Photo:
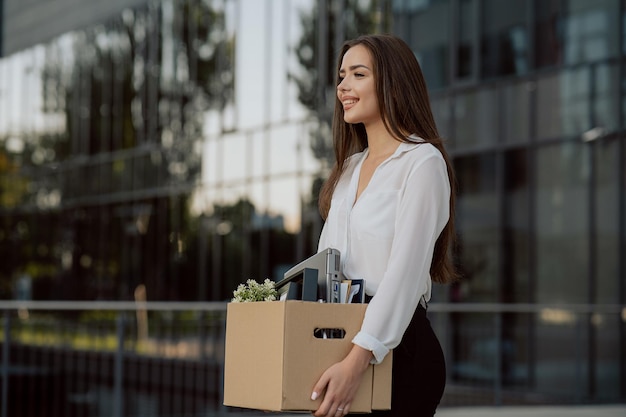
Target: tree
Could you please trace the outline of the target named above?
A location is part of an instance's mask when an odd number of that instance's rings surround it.
[[[334,1],[321,0],[314,2],[313,9],[301,11],[300,16],[302,35],[294,47],[294,51],[301,68],[300,72],[290,74],[290,79],[294,81],[298,90],[298,99],[308,110],[317,123],[309,130],[311,148],[314,155],[322,164],[321,171],[313,182],[311,193],[312,197],[308,204],[308,210],[317,210],[317,197],[328,170],[334,161],[331,126],[335,94],[336,64],[338,49],[345,40],[353,38],[359,35],[388,29],[390,24],[389,19],[390,13],[381,13],[382,9],[389,6],[389,2],[385,0],[352,0]],[[325,27],[326,33],[320,33]]]
[[[121,271],[124,247],[116,243],[133,240],[133,247],[142,248],[150,233],[125,238],[127,219],[119,219],[121,209],[131,208],[138,204],[166,207],[170,193],[185,195],[195,185],[201,169],[201,156],[198,145],[202,139],[207,111],[224,109],[232,100],[234,84],[233,52],[235,39],[226,29],[224,11],[213,7],[215,3],[197,0],[183,0],[179,2],[150,3],[144,7],[123,11],[120,15],[105,23],[69,33],[38,49],[43,55],[41,73],[42,112],[60,122],[51,130],[22,134],[19,138],[23,143],[22,152],[0,154],[0,199],[10,205],[3,205],[1,235],[14,237],[17,219],[26,216],[22,223],[33,220],[30,230],[32,243],[24,242],[14,251],[32,251],[38,242],[55,242],[45,252],[61,264],[59,253],[70,247],[74,257],[68,274],[85,285],[93,285],[97,265],[103,265],[107,281],[116,282],[135,271]],[[25,268],[24,260],[13,257],[2,270],[1,282]],[[156,256],[154,270],[167,270],[171,259]],[[108,240],[110,248],[103,249],[97,237]],[[182,233],[193,234],[188,225],[181,225]],[[149,259],[154,254],[140,253],[142,258]],[[11,242],[8,238],[0,241],[0,246]],[[133,260],[132,269],[143,263]]]

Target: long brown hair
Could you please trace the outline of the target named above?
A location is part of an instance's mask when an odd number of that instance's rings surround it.
[[[451,188],[450,207],[450,219],[436,241],[430,271],[432,280],[439,283],[446,283],[458,278],[451,256],[451,247],[456,238],[454,225],[455,187],[456,182],[454,172],[435,123],[432,113],[427,89],[419,63],[409,46],[402,39],[389,35],[365,35],[344,43],[340,51],[336,70],[337,78],[344,54],[355,45],[362,45],[369,50],[373,63],[373,71],[380,114],[385,127],[398,141],[407,142],[408,134],[415,134],[434,146],[440,151],[445,161]],[[348,157],[365,149],[368,143],[364,124],[349,124],[344,121],[344,109],[336,96],[333,120],[333,140],[336,161],[327,180],[320,190],[319,209],[323,219],[327,217],[333,192],[345,166],[345,162]]]

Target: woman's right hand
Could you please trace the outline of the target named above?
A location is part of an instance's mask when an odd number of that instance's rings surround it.
[[[342,361],[335,364],[330,367],[324,372],[315,386],[311,397],[312,401],[324,394],[324,398],[318,409],[313,414],[317,417],[330,417],[348,414],[352,403],[360,385],[363,375],[373,357],[371,352],[356,345],[354,345],[349,354]]]

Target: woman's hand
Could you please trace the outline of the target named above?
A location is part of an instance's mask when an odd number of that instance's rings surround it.
[[[314,388],[312,396],[312,400],[316,399],[324,392],[324,399],[317,410],[313,413],[316,417],[320,417],[324,416],[328,417],[345,415],[349,413],[351,404],[355,396],[361,381],[363,374],[367,368],[373,356],[371,352],[356,345],[354,345],[349,354],[342,361],[335,364],[330,367],[324,372]]]

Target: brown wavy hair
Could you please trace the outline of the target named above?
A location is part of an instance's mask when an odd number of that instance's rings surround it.
[[[450,207],[450,218],[436,241],[430,271],[432,281],[440,283],[447,283],[455,280],[458,276],[452,260],[451,251],[456,238],[454,225],[455,187],[456,182],[454,172],[432,114],[427,88],[419,63],[409,46],[401,39],[391,35],[364,35],[344,43],[338,56],[336,85],[340,83],[338,75],[344,55],[351,48],[360,44],[369,50],[373,63],[373,73],[381,118],[386,128],[398,141],[408,142],[407,135],[415,134],[434,146],[440,151],[445,161],[451,188]],[[333,146],[336,160],[329,176],[320,190],[319,209],[323,219],[327,217],[333,192],[345,166],[345,162],[348,157],[365,149],[368,143],[364,124],[349,124],[344,121],[344,111],[340,101],[336,96],[333,120]]]

